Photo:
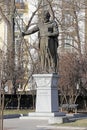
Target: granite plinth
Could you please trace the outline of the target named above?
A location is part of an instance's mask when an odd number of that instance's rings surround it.
[[[58,77],[60,77],[56,74],[37,74],[33,75],[33,76],[37,85],[36,101],[36,113],[49,113],[58,112],[59,103],[58,102]]]
[[[60,116],[56,117],[52,117],[48,119],[48,123],[51,124],[57,124],[55,123],[60,124],[69,122],[69,119],[65,116]]]
[[[32,113],[28,113],[28,116],[25,117],[21,117],[21,119],[47,119],[50,123],[51,121],[51,117],[52,119],[52,123],[54,119],[54,123],[56,119],[57,120],[56,116],[57,117],[61,117],[60,118],[62,122],[62,116],[64,119],[65,113],[61,112],[59,112],[59,108],[58,93],[58,82],[59,76],[56,74],[37,74],[33,75],[33,77],[35,80],[37,86],[36,95],[36,108],[35,112]]]
[[[34,112],[32,113],[28,113],[28,116],[21,116],[20,119],[42,119],[43,120],[44,119],[49,121],[50,119],[50,122],[52,118],[52,120],[56,117],[60,117],[61,118],[65,116],[65,113],[61,112],[49,113],[38,113]]]

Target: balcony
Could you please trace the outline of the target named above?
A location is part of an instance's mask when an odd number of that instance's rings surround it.
[[[28,12],[28,4],[23,2],[22,3],[16,2],[15,5],[18,10],[23,12],[26,13]]]

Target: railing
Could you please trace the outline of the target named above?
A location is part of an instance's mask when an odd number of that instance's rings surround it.
[[[0,130],[3,130],[3,114],[4,102],[4,92],[2,96],[1,94],[1,90],[0,92]]]

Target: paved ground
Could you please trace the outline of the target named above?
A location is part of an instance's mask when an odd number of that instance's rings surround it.
[[[72,128],[68,127],[58,127],[50,126],[48,125],[48,121],[46,120],[36,120],[22,119],[16,118],[14,119],[4,119],[4,130],[87,130],[87,128],[84,128],[80,129],[82,128],[78,128],[70,127]]]
[[[44,120],[43,121],[41,120],[32,120],[22,119],[16,118],[14,119],[5,119],[4,122],[4,130],[43,130],[43,128],[39,128],[39,126],[47,125],[48,121]]]

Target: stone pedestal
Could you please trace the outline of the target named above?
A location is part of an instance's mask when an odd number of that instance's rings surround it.
[[[36,113],[57,113],[58,111],[58,75],[56,74],[37,74],[32,76],[34,77],[34,78],[36,82],[37,86],[36,102]]]
[[[59,76],[56,74],[37,74],[33,75],[33,77],[35,80],[37,86],[36,101],[36,108],[35,112],[32,113],[28,113],[28,116],[23,119],[48,119],[50,123],[52,119],[52,124],[53,122],[55,123],[55,117],[57,117],[58,117],[58,119],[56,118],[56,120],[60,120],[59,119],[59,117],[62,117],[60,119],[64,118],[65,114],[66,113],[59,112],[58,107],[59,109],[58,96],[58,82]],[[22,117],[21,117],[22,119],[24,118]]]
[[[32,76],[34,77],[32,78],[34,78],[37,85],[36,101],[36,111],[34,113],[30,113],[28,114],[30,118],[31,117],[41,117],[42,120],[44,118],[49,119],[49,117],[63,116],[62,115],[64,116],[64,113],[59,112],[58,109],[59,106],[58,101],[58,80],[59,76],[56,74],[36,74]]]

